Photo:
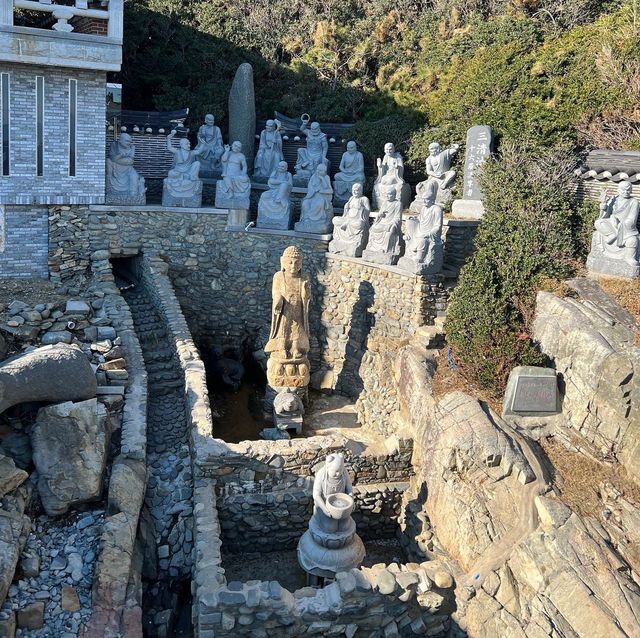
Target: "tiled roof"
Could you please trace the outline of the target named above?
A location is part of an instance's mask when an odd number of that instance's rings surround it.
[[[601,150],[596,150],[590,152],[585,161],[575,172],[577,176],[586,179],[604,180],[617,182],[621,181],[640,182],[640,152]]]

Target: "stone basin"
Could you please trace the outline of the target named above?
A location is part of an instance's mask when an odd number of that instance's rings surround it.
[[[354,500],[350,495],[343,493],[336,493],[328,496],[326,500],[326,506],[332,517],[332,518],[340,520],[344,519],[350,516],[354,508]]]

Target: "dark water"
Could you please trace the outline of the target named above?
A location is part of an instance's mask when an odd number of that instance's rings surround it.
[[[213,383],[209,382],[209,390],[213,419],[213,436],[230,443],[236,443],[246,440],[258,440],[260,431],[266,427],[272,427],[263,419],[262,410],[262,402],[264,395],[264,387],[254,382],[244,381],[237,393]]]

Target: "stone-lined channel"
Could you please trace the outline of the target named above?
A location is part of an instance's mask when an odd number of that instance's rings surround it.
[[[143,601],[144,627],[146,636],[165,636],[174,626],[174,635],[187,635],[190,622],[189,597],[193,555],[193,532],[192,503],[193,483],[188,436],[188,425],[184,401],[184,379],[175,349],[160,315],[157,311],[149,294],[134,281],[134,285],[123,290],[122,294],[131,310],[135,328],[142,350],[148,377],[147,431],[147,487],[139,528],[139,537],[144,553],[142,576],[145,584]],[[128,260],[114,260],[114,272],[132,280]]]

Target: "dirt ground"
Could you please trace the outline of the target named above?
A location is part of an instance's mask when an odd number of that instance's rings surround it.
[[[0,312],[5,309],[1,306],[6,306],[15,300],[21,301],[28,304],[33,305],[40,303],[51,303],[63,300],[65,297],[55,292],[55,288],[53,284],[46,280],[36,279],[0,279]]]

